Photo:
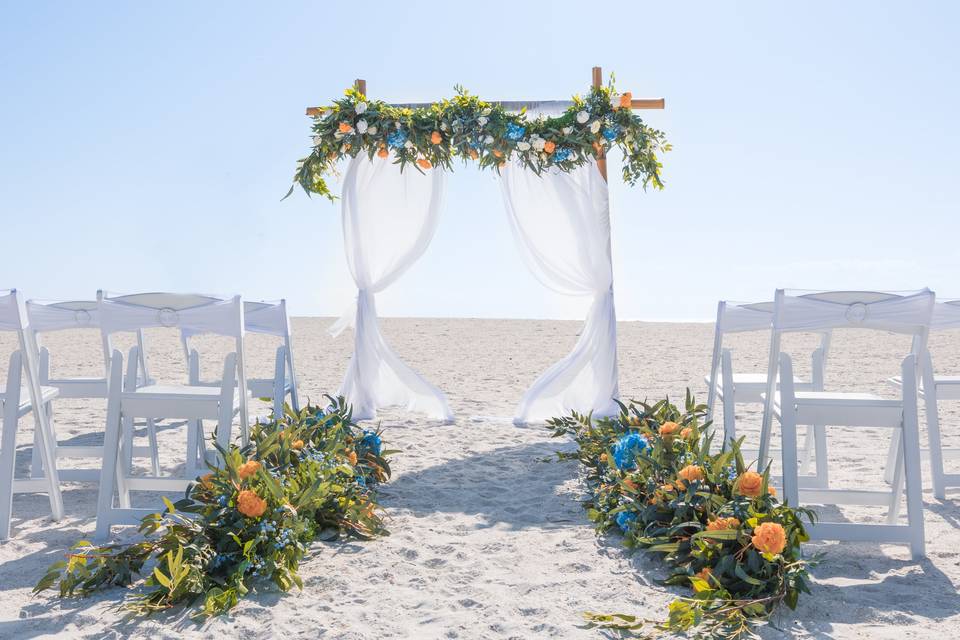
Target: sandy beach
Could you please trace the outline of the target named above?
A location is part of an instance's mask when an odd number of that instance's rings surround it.
[[[380,420],[388,448],[401,450],[393,460],[394,479],[381,491],[392,535],[374,541],[319,544],[302,569],[305,589],[284,594],[269,589],[243,601],[232,615],[197,626],[184,611],[125,623],[116,607],[125,592],[117,588],[83,600],[59,601],[47,595],[31,597],[30,588],[69,545],[93,531],[96,493],[91,485],[65,484],[66,519],[51,523],[46,495],[15,496],[13,538],[0,546],[0,637],[171,638],[230,637],[345,638],[599,638],[599,633],[581,628],[581,611],[623,612],[661,619],[668,601],[681,591],[658,586],[659,565],[641,555],[626,554],[615,538],[597,539],[578,502],[582,495],[576,464],[555,461],[555,452],[572,448],[540,427],[514,428],[509,419],[523,391],[541,371],[572,348],[581,323],[557,321],[438,319],[383,319],[383,332],[402,358],[446,392],[457,418],[454,425],[440,425],[400,411],[385,411]],[[960,637],[960,492],[949,493],[945,503],[932,498],[926,466],[924,490],[927,560],[913,562],[904,546],[813,542],[805,548],[826,553],[814,574],[813,595],[802,597],[799,610],[774,621],[781,630],[766,628],[764,637],[905,639]],[[624,397],[657,399],[668,393],[678,397],[688,385],[705,400],[703,377],[709,363],[712,324],[619,323],[620,388]],[[896,373],[909,345],[905,338],[858,332],[838,332],[826,374],[829,389],[871,389],[892,396],[883,379]],[[349,332],[334,340],[326,334],[329,318],[294,319],[295,352],[302,396],[319,402],[322,393],[336,391],[353,345]],[[837,428],[828,432],[832,480],[838,485],[881,486],[888,433]],[[66,333],[47,337],[55,373],[100,375],[103,363],[96,336]],[[61,444],[95,443],[104,418],[105,401],[61,401],[56,405],[55,424]],[[162,380],[180,381],[186,375],[175,335],[150,332],[152,375]],[[731,337],[738,370],[762,370],[768,337],[759,334]],[[937,371],[960,374],[960,335],[944,333],[931,338]],[[185,433],[177,424],[160,428],[162,462],[168,469],[182,463]],[[271,373],[273,341],[252,335],[247,358],[252,375]],[[960,447],[960,403],[941,405],[946,447]],[[825,511],[831,517],[883,520],[880,508],[847,507]],[[33,425],[26,419],[18,438],[18,474],[26,473]],[[756,438],[760,407],[740,407],[737,419],[749,438]],[[209,339],[203,372],[212,376],[225,345]],[[816,344],[815,336],[796,336],[785,346],[806,355]],[[0,343],[4,372],[11,342]],[[809,370],[809,360],[797,355],[799,373]],[[146,495],[138,503],[158,503],[156,496]],[[132,530],[116,537],[132,539]]]

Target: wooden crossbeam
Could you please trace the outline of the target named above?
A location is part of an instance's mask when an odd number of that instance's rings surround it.
[[[506,110],[517,111],[523,108],[539,108],[550,107],[561,110],[565,109],[574,103],[571,101],[557,100],[541,101],[529,100],[527,101],[495,101],[491,103],[504,107]],[[665,109],[665,98],[658,98],[654,99],[631,99],[631,109],[642,110]],[[603,84],[602,71],[600,66],[592,68],[592,86],[600,88]],[[399,103],[392,106],[411,109],[429,107],[433,103]],[[598,167],[604,179],[607,180],[606,161],[602,152],[598,159]],[[365,79],[356,79],[354,87],[363,95],[367,95],[367,87]],[[321,115],[324,109],[320,107],[308,107],[305,114],[310,117]]]

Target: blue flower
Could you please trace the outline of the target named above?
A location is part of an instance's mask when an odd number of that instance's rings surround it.
[[[381,452],[382,440],[376,433],[367,431],[361,441],[374,455],[379,456]]]
[[[508,123],[507,128],[507,132],[506,137],[511,140],[514,141],[520,140],[523,136],[525,132],[525,127],[523,127],[514,123]]]
[[[356,477],[355,475],[355,480],[358,485],[365,488],[367,484],[365,477],[361,475],[357,475]]]
[[[559,148],[554,151],[553,157],[555,162],[562,162],[568,159],[571,154],[571,150],[567,148]]]
[[[225,496],[220,496],[217,501],[220,506],[226,506],[228,501],[227,497]]]
[[[619,125],[613,124],[603,129],[602,134],[606,140],[611,142],[615,140],[619,134],[620,130]]]
[[[636,432],[631,432],[620,438],[614,446],[612,450],[614,461],[618,469],[632,469],[636,467],[636,457],[645,451],[652,448],[644,436]]]
[[[397,130],[387,136],[387,141],[390,146],[394,148],[398,148],[403,146],[407,139],[407,134],[402,130]]]
[[[616,515],[615,520],[617,524],[623,533],[628,533],[632,525],[637,519],[637,513],[630,511],[622,511]]]

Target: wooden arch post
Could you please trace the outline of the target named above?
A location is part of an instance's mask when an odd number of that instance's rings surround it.
[[[597,163],[599,171],[606,183],[607,181],[607,168],[605,156],[605,152],[601,149],[597,157]],[[600,66],[596,66],[592,68],[592,87],[599,88],[602,86],[602,70]]]

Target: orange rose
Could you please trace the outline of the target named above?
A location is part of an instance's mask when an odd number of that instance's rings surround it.
[[[436,145],[440,144],[443,141],[442,136],[439,131],[433,131],[431,135],[431,142]]]
[[[248,517],[256,518],[262,515],[265,511],[267,507],[267,502],[258,496],[254,491],[248,490],[244,490],[239,493],[237,500],[237,508],[239,512]]]
[[[353,132],[353,127],[349,124],[345,122],[340,122],[338,128],[340,132],[345,134]]]
[[[696,465],[687,465],[678,472],[678,477],[686,481],[687,482],[700,481],[704,480],[705,476],[702,468]]]
[[[600,455],[600,461],[603,462],[607,462],[608,458],[608,454],[604,453]]]
[[[301,450],[304,446],[304,441],[298,439],[291,445],[292,449],[297,450]]]
[[[377,154],[379,158],[384,158],[388,157],[389,153],[386,147],[382,147],[378,150]]]
[[[238,474],[241,480],[243,480],[256,474],[259,469],[260,469],[261,465],[257,460],[250,460],[238,466]]]
[[[479,156],[478,152],[474,149],[471,148],[468,153],[470,158],[474,160],[476,160]]]
[[[543,150],[547,153],[553,153],[555,149],[556,145],[553,141],[546,141],[544,144]]]
[[[786,546],[786,535],[784,529],[780,524],[772,522],[765,522],[755,528],[752,538],[752,542],[755,548],[762,552],[775,555],[782,552]]]
[[[661,425],[659,429],[659,433],[661,437],[671,437],[677,433],[680,429],[680,425],[674,422],[666,422]]]
[[[684,439],[689,439],[693,433],[692,429],[688,427],[687,428],[683,428],[680,432],[680,437]]]
[[[620,108],[631,108],[632,104],[632,92],[626,92],[621,94],[619,100],[619,104]]]
[[[738,494],[750,497],[758,497],[761,493],[763,481],[763,475],[752,471],[746,471],[736,480],[734,489]]]
[[[707,524],[707,531],[716,531],[739,528],[741,523],[737,518],[733,517],[726,518],[722,517],[718,517]]]
[[[432,165],[429,160],[425,158],[421,158],[417,160],[417,164],[422,168],[424,169],[428,169],[432,167]]]
[[[347,459],[351,465],[356,465],[358,461],[358,459],[357,455],[355,451],[350,451],[350,452],[347,457]]]

